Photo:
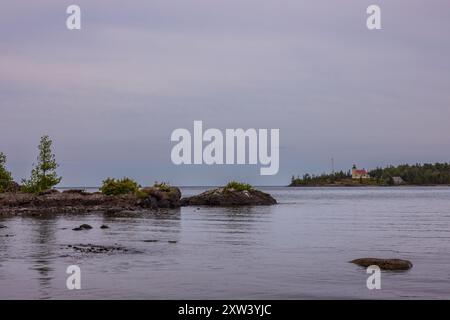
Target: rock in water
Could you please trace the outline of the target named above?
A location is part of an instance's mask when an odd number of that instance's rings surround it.
[[[406,260],[398,259],[389,259],[369,258],[359,258],[361,259],[356,259],[349,262],[364,267],[368,267],[372,265],[377,265],[380,269],[385,270],[406,270],[411,269],[413,265],[410,261]]]
[[[70,248],[77,252],[83,253],[94,254],[100,253],[101,254],[107,254],[114,253],[127,252],[130,250],[129,249],[119,246],[108,246],[89,244],[79,244],[77,245],[68,245],[67,248]],[[133,252],[138,253],[138,250]]]
[[[176,208],[180,206],[181,192],[179,188],[175,187],[168,186],[162,187],[155,186],[151,187],[147,187],[140,190],[148,196],[140,200],[139,205],[144,208]]]
[[[254,189],[238,191],[231,188],[218,188],[204,192],[199,195],[181,199],[181,206],[187,206],[191,205],[195,206],[199,205],[218,206],[234,206],[257,205],[272,205],[277,203],[275,199],[270,194]]]
[[[80,225],[80,226],[73,229],[72,230],[76,231],[87,230],[92,229],[92,226],[91,226],[87,224],[84,224]]]

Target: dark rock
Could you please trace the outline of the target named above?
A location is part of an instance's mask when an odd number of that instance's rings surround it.
[[[120,208],[114,207],[116,208],[108,208],[103,211],[107,214],[114,214],[124,211]]]
[[[128,252],[129,250],[123,247],[119,246],[108,246],[89,244],[79,244],[77,245],[69,245],[66,247],[74,250],[74,251],[82,253],[87,253],[91,254],[91,253],[95,254],[108,253],[108,254],[113,253]]]
[[[170,199],[161,199],[158,203],[158,207],[161,208],[170,208],[171,204],[172,203],[168,200]]]
[[[43,195],[47,195],[61,193],[58,190],[54,189],[50,189],[42,191],[38,194],[42,196]]]
[[[180,206],[181,192],[179,188],[175,187],[168,187],[163,189],[160,187],[145,187],[141,191],[148,196],[140,200],[139,205],[145,208],[176,208]]]
[[[3,229],[8,227],[4,225],[0,225],[0,229]]]
[[[151,239],[149,240],[143,240],[143,242],[151,243],[156,242],[158,242],[158,240]]]
[[[107,229],[110,227],[106,225],[103,225],[99,227],[102,229]]]
[[[73,229],[72,230],[76,231],[87,230],[92,229],[92,226],[91,226],[87,224],[84,224],[80,225],[80,226]]]
[[[170,240],[169,239],[168,243],[174,244],[178,242],[175,240]]]
[[[255,189],[239,191],[227,188],[218,188],[204,192],[199,195],[181,199],[181,206],[187,206],[191,205],[195,206],[199,205],[216,206],[233,206],[256,205],[272,205],[277,203],[275,199],[269,194]]]
[[[407,270],[413,267],[413,265],[410,261],[406,260],[398,259],[389,259],[369,258],[363,258],[359,259],[356,259],[349,262],[366,268],[372,265],[377,265],[380,269],[385,270]]]
[[[88,195],[88,194],[85,190],[81,189],[68,189],[70,190],[65,190],[61,193],[66,194],[73,194]]]
[[[165,194],[165,193],[158,188],[154,187],[147,187],[140,190],[158,201],[164,198]]]
[[[158,208],[158,201],[155,197],[149,196],[145,198],[140,200],[139,205],[144,208],[147,208],[154,209]]]

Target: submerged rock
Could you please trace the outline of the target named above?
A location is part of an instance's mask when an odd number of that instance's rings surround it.
[[[105,254],[114,253],[121,253],[129,252],[130,250],[126,248],[119,246],[108,246],[89,244],[79,244],[75,245],[69,245],[66,247],[74,250],[74,251],[82,253],[92,253],[97,254],[101,253]]]
[[[92,226],[91,226],[87,224],[84,224],[80,225],[80,226],[73,229],[72,230],[76,231],[87,230],[92,229]]]
[[[102,225],[101,227],[100,225],[100,229],[107,229],[110,227],[106,225]]]
[[[205,191],[199,195],[181,199],[181,206],[188,206],[190,205],[195,206],[200,205],[217,206],[234,206],[257,205],[272,205],[278,203],[270,194],[254,189],[240,191],[230,188],[218,188],[213,190]]]
[[[364,267],[368,267],[372,265],[377,265],[380,269],[385,270],[407,270],[413,267],[413,265],[410,261],[406,260],[398,259],[389,259],[369,258],[359,258],[361,259],[356,259],[349,262]]]

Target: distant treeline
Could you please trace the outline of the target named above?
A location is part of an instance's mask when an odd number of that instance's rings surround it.
[[[417,185],[427,185],[450,184],[450,163],[440,163],[430,164],[424,163],[426,164],[419,164],[411,165],[405,164],[397,166],[391,166],[384,168],[377,168],[369,172],[370,176],[377,181],[389,184],[393,184],[393,177],[401,177],[406,184]]]
[[[427,164],[419,164],[411,165],[405,164],[397,166],[390,166],[383,168],[379,167],[368,172],[370,179],[352,179],[351,170],[345,172],[341,171],[331,174],[312,175],[306,174],[301,177],[296,177],[292,176],[290,186],[307,186],[338,185],[391,185],[398,184],[400,180],[401,184],[412,185],[450,185],[450,163],[441,163]]]
[[[320,175],[308,174],[304,174],[302,177],[298,176],[296,177],[292,176],[290,186],[302,186],[315,185],[313,186],[320,185],[326,185],[335,184],[339,182],[345,182],[352,183],[351,178],[351,171],[346,172],[340,171],[333,174],[328,174],[324,173]]]

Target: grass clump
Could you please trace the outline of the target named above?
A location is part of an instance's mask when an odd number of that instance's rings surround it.
[[[102,186],[100,190],[103,194],[110,195],[119,195],[124,194],[137,193],[140,187],[137,182],[127,177],[120,179],[108,178],[102,182]]]
[[[237,182],[235,181],[230,181],[225,187],[225,189],[233,189],[237,191],[249,191],[253,189],[253,188],[250,184]]]
[[[155,182],[154,186],[152,187],[157,188],[161,191],[165,192],[169,192],[171,191],[171,187],[168,183],[162,182],[161,183]]]

